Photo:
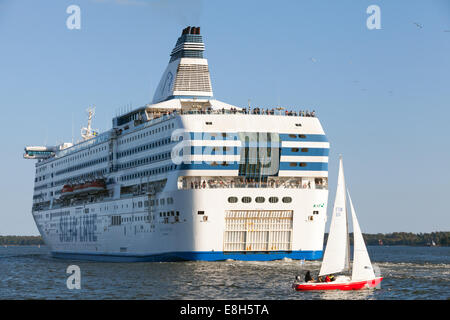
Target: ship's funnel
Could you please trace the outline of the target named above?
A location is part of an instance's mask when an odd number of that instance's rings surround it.
[[[152,103],[156,103],[174,98],[211,98],[213,95],[207,59],[203,59],[204,45],[200,31],[200,27],[189,27],[182,30],[181,36],[178,39],[174,48],[171,53],[171,57],[168,65],[155,92]]]

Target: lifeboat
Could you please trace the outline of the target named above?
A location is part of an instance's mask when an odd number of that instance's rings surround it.
[[[83,192],[87,192],[92,193],[103,191],[106,189],[106,185],[104,180],[100,179],[85,183],[83,188]]]
[[[73,194],[74,190],[72,186],[68,184],[67,184],[65,185],[64,185],[61,191],[61,197],[67,197]]]
[[[78,184],[73,187],[73,192],[74,194],[78,194],[84,192],[85,184],[86,183],[80,183],[82,184]]]

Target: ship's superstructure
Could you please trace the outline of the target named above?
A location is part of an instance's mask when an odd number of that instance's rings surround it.
[[[74,144],[68,143],[53,147],[26,147],[24,158],[37,159],[32,213],[40,233],[54,256],[115,261],[154,261],[239,259],[246,260],[272,260],[286,257],[296,259],[317,259],[322,257],[328,193],[328,158],[329,144],[319,121],[313,113],[288,111],[283,109],[241,108],[214,99],[207,59],[203,58],[204,44],[198,27],[186,27],[177,41],[168,65],[156,90],[152,103],[115,117],[112,130],[98,134],[91,130],[92,116],[83,133],[83,141]]]

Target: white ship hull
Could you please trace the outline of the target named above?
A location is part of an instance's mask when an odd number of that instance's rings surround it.
[[[146,208],[136,206],[133,210],[133,204],[143,203],[148,198],[144,196],[108,202],[48,211],[49,215],[64,211],[71,211],[69,216],[52,219],[48,229],[40,230],[53,255],[58,257],[112,261],[166,261],[189,260],[273,260],[285,258],[312,260],[322,258],[324,219],[309,220],[311,207],[327,203],[327,190],[292,189],[282,189],[278,190],[264,189],[235,188],[235,189],[187,190],[161,193],[162,198],[172,197],[174,201],[173,205],[162,207]],[[276,248],[277,238],[283,231],[275,231],[255,230],[250,224],[246,231],[247,242],[244,247],[254,246],[253,250],[231,251],[224,250],[226,227],[226,212],[248,210],[262,213],[282,211],[293,211],[292,228],[288,235],[291,247],[283,250]],[[227,203],[227,197],[238,194],[253,197],[262,196],[277,196],[281,198],[289,195],[295,200],[289,204],[266,204],[259,206]],[[127,221],[115,226],[111,226],[111,213],[120,215]],[[174,211],[174,216],[164,217],[158,216],[161,210],[168,212]],[[250,239],[250,235],[258,233],[263,239]],[[271,242],[265,239],[270,234],[274,238]],[[156,218],[147,220],[149,212]],[[326,212],[326,206],[320,208]],[[203,210],[203,215],[196,214]],[[178,210],[180,216],[175,215]],[[261,244],[260,249],[255,246]]]

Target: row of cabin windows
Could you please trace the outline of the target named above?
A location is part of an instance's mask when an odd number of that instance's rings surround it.
[[[91,166],[99,164],[108,160],[108,157],[104,157],[100,158],[90,161],[74,166],[61,170],[56,172],[56,175],[58,175],[70,172],[75,171]]]
[[[166,201],[168,205],[174,203],[174,201],[172,197],[168,197],[167,199],[161,198],[162,199],[150,200],[150,205],[153,206],[157,206],[161,205],[161,206],[165,205],[165,203]]]
[[[291,152],[299,152],[301,149],[301,152],[307,152],[310,150],[307,148],[300,148],[302,149],[298,148],[293,148],[292,147]]]
[[[169,123],[171,124],[166,125],[146,131],[136,135],[126,138],[123,139],[118,142],[119,146],[121,144],[125,144],[154,134],[158,133],[162,131],[167,130],[174,128],[174,123]]]
[[[82,179],[86,179],[97,176],[101,175],[105,175],[108,171],[108,169],[100,169],[102,170],[98,170],[82,174],[77,176],[67,177],[58,181],[56,181],[53,183],[53,187],[57,187],[56,186],[65,184],[69,181],[76,181]]]
[[[301,139],[305,139],[306,137],[306,135],[302,134],[297,134],[299,135],[293,134],[289,134],[289,137],[292,138],[297,138],[297,137]]]
[[[125,175],[120,178],[121,181],[123,181],[140,178],[146,176],[158,174],[166,172],[173,170],[174,170],[178,167],[175,165],[168,165],[170,166],[165,166],[150,170],[148,170],[136,173],[135,174]]]
[[[241,198],[241,202],[244,203],[251,203],[252,199],[251,197],[245,196]],[[239,198],[232,196],[228,198],[228,202],[231,203],[237,203]],[[258,203],[264,203],[266,198],[259,196],[255,198],[255,202]],[[276,197],[272,196],[274,197],[269,197],[268,201],[271,203],[278,203],[279,199],[280,198]],[[282,200],[283,203],[290,203],[292,202],[292,198],[290,197],[283,197]]]
[[[164,152],[166,153],[157,154],[149,157],[136,160],[121,164],[118,165],[118,169],[124,169],[140,165],[143,165],[162,160],[171,158],[170,157],[170,152]]]
[[[170,138],[165,138],[158,141],[153,142],[148,144],[137,147],[120,152],[117,153],[117,158],[121,158],[122,157],[131,155],[140,152],[158,147],[162,146],[163,145],[168,144],[172,141],[171,140]]]
[[[169,211],[165,212],[159,212],[160,217],[178,216],[179,216],[179,211]]]
[[[111,225],[120,225],[125,222],[142,221],[147,221],[149,220],[149,216],[139,216],[135,217],[135,216],[130,217],[112,216],[111,217]]]
[[[288,165],[291,167],[297,167],[295,166],[306,167],[307,165],[307,163],[302,163],[304,162],[300,163],[292,162]]]
[[[84,158],[85,157],[96,154],[96,153],[107,150],[107,146],[106,145],[104,146],[98,147],[91,150],[88,150],[84,152],[79,153],[70,157],[57,161],[53,164],[50,166],[54,167],[52,166],[56,167],[61,165],[67,163]]]

